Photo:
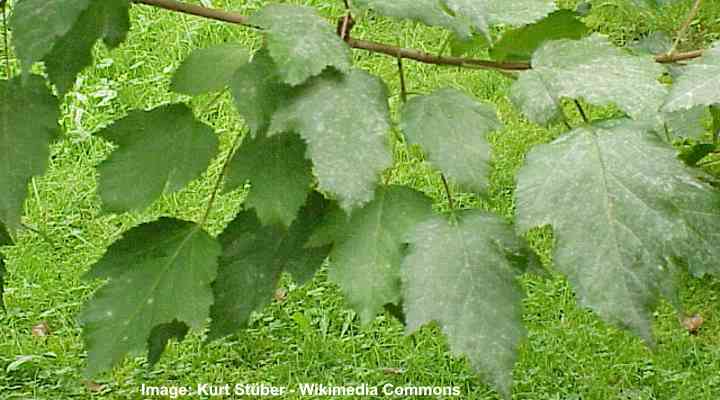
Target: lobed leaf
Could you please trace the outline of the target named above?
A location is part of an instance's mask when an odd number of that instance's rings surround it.
[[[313,179],[311,162],[305,158],[306,145],[298,135],[293,133],[287,133],[270,137],[260,135],[255,138],[248,138],[238,150],[229,165],[226,180],[226,189],[231,190],[244,186],[247,180],[251,181],[252,187],[245,201],[246,206],[254,209],[263,225],[275,225],[290,226],[306,199]]]
[[[24,201],[27,195],[27,187],[32,177],[44,174],[47,168],[51,141],[58,137],[61,131],[58,122],[60,116],[58,99],[54,97],[41,77],[32,75],[24,79],[19,77],[9,80],[0,80],[0,188],[0,223],[4,223],[10,231],[19,228]]]
[[[92,63],[92,48],[97,40],[102,39],[108,47],[114,48],[124,41],[130,26],[129,17],[129,0],[20,0],[14,9],[13,17],[10,22],[16,51],[23,67],[23,71],[27,73],[34,62],[44,61],[50,81],[54,83],[61,95],[65,94],[73,85],[78,74],[86,67]]]
[[[270,302],[280,274],[284,270],[291,273],[301,285],[311,278],[327,256],[330,247],[306,248],[305,245],[312,231],[322,220],[330,205],[319,193],[313,192],[293,225],[287,231],[277,226],[263,226],[252,211],[242,211],[219,237],[223,249],[219,262],[218,278],[213,285],[215,302],[211,310],[212,319],[209,336],[211,340],[232,334],[245,327],[252,313]]]
[[[276,66],[266,49],[262,49],[254,55],[251,62],[240,67],[231,79],[230,86],[235,102],[238,111],[243,117],[253,133],[264,132],[268,129],[273,115],[277,110],[286,105],[292,89],[281,81]]]
[[[706,50],[701,58],[691,62],[683,68],[681,75],[677,78],[663,107],[663,111],[669,112],[688,109],[698,105],[707,106],[715,104],[720,104],[720,41],[713,48]]]
[[[419,145],[428,153],[428,159],[461,185],[470,190],[480,192],[484,191],[488,184],[490,153],[490,146],[486,138],[488,132],[499,129],[503,126],[497,118],[495,107],[478,102],[458,90],[449,88],[439,90],[432,94],[413,98],[406,104],[402,112],[400,128],[405,134],[409,143]]]
[[[511,2],[504,0],[441,0],[447,5],[448,9],[452,12],[459,18],[470,22],[473,28],[489,36],[491,26],[499,24],[503,24],[515,26],[523,25],[534,22],[542,18],[556,10],[555,2],[552,0],[515,0]]]
[[[347,75],[327,74],[313,79],[294,91],[288,106],[278,111],[273,118],[269,135],[291,131],[298,132],[307,143],[309,154],[315,167],[320,189],[337,195],[343,208],[348,211],[372,200],[376,183],[381,172],[392,165],[392,155],[388,148],[386,135],[390,127],[386,88],[381,80],[361,70],[354,70]]]
[[[486,375],[500,393],[509,399],[512,380],[512,369],[517,359],[518,345],[527,334],[522,322],[522,307],[523,291],[516,279],[526,266],[516,261],[529,259],[529,251],[523,241],[515,236],[510,225],[497,216],[477,211],[468,211],[459,215],[453,224],[443,217],[437,216],[418,224],[411,234],[409,252],[402,264],[402,280],[407,331],[412,333],[428,322],[436,321],[446,335],[453,352],[466,355],[475,369]]]
[[[518,0],[511,2],[500,0],[360,0],[354,0],[353,4],[357,7],[365,9],[372,9],[381,14],[389,17],[414,20],[430,26],[437,26],[449,29],[462,38],[469,39],[475,29],[488,37],[490,27],[497,24],[518,25],[524,25],[539,20],[556,9],[554,1],[550,0]]]
[[[173,338],[179,341],[183,341],[189,331],[189,327],[184,323],[174,319],[172,322],[158,325],[153,328],[148,339],[148,363],[152,366],[158,362],[168,343]]]
[[[339,285],[349,303],[357,312],[362,323],[369,324],[386,304],[400,304],[401,297],[400,272],[406,237],[415,226],[432,215],[432,201],[422,193],[400,186],[378,187],[374,200],[361,209],[354,212],[350,218],[343,218],[341,226],[334,226],[333,249],[330,255],[333,264],[329,272],[329,279]],[[340,221],[332,218],[329,222],[333,225]]]
[[[604,319],[630,329],[648,342],[652,342],[651,331],[652,312],[662,295],[673,299],[675,291],[675,276],[669,258],[684,257],[694,275],[719,274],[720,245],[720,194],[696,178],[698,171],[688,169],[677,159],[674,149],[649,132],[651,125],[626,120],[613,121],[577,129],[550,144],[539,146],[531,151],[518,176],[516,213],[520,231],[526,231],[535,226],[550,224],[554,228],[556,240],[555,263],[565,273],[576,290],[580,303],[593,309]]]
[[[419,22],[429,26],[437,26],[446,28],[453,31],[461,38],[469,38],[472,32],[468,23],[459,19],[455,16],[449,13],[442,1],[438,0],[353,0],[352,4],[356,7],[363,9],[371,9],[384,16],[401,19],[407,19]]]
[[[313,8],[283,4],[272,4],[263,8],[251,17],[249,22],[264,29],[267,39],[267,46],[270,55],[277,64],[278,71],[284,82],[296,86],[321,73],[328,67],[332,67],[342,72],[349,72],[351,68],[350,48],[336,33],[334,27],[328,24],[326,20],[316,14]]]
[[[580,39],[590,32],[589,28],[577,18],[578,14],[568,10],[560,10],[552,13],[536,23],[506,32],[490,51],[490,56],[496,60],[509,61],[525,61],[530,59],[535,51],[545,42],[562,39]]]
[[[225,43],[211,47],[195,50],[183,61],[172,77],[171,90],[188,95],[198,95],[210,92],[223,90],[231,80],[237,70],[249,61],[249,56],[247,50],[239,44],[233,43]]]
[[[91,376],[95,376],[116,364],[128,354],[136,355],[148,348],[151,361],[156,361],[160,351],[156,341],[164,345],[168,333],[160,334],[156,329],[168,329],[166,325],[177,321],[195,329],[201,328],[205,322],[213,301],[211,283],[216,279],[217,259],[221,252],[220,245],[196,224],[168,218],[163,218],[158,221],[141,225],[127,232],[122,239],[111,245],[104,257],[93,267],[86,277],[108,279],[107,284],[101,287],[86,304],[81,317],[88,357],[87,373]],[[177,337],[177,330],[173,329],[170,333]]]
[[[539,123],[553,120],[554,116],[560,113],[556,99],[562,97],[577,98],[581,97],[590,103],[598,105],[615,104],[633,118],[640,119],[657,113],[668,91],[657,81],[663,72],[663,67],[658,64],[649,56],[637,56],[629,54],[615,47],[604,37],[596,33],[581,40],[562,40],[549,42],[540,47],[535,53],[532,60],[533,69],[529,78],[519,80],[512,88],[512,98],[525,114],[535,122]],[[533,104],[532,98],[538,98],[539,104]]]
[[[118,148],[97,168],[100,176],[99,192],[106,209],[112,212],[123,212],[142,209],[148,206],[163,194],[178,191],[194,179],[198,178],[208,167],[211,160],[217,153],[218,140],[211,128],[194,119],[192,112],[186,105],[172,104],[159,107],[150,111],[135,111],[101,131],[98,135],[116,144]]]

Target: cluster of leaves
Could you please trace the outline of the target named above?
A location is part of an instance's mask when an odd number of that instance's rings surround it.
[[[523,291],[516,279],[538,261],[520,235],[537,226],[552,225],[556,236],[555,265],[568,276],[582,304],[651,342],[651,313],[661,297],[675,299],[677,270],[685,264],[694,275],[720,274],[720,193],[708,183],[712,178],[681,163],[668,140],[698,134],[689,128],[720,102],[720,43],[688,65],[663,67],[647,51],[664,45],[661,39],[622,50],[588,29],[575,11],[557,10],[553,0],[354,0],[353,6],[452,30],[461,44],[470,41],[491,47],[490,55],[498,60],[531,60],[534,69],[521,73],[508,96],[530,121],[544,126],[564,121],[563,106],[568,98],[594,105],[614,105],[625,115],[612,121],[588,121],[551,143],[532,149],[517,179],[517,227],[495,215],[473,209],[434,215],[430,198],[410,188],[382,184],[379,176],[393,164],[388,133],[391,127],[387,90],[382,80],[353,67],[349,48],[330,24],[308,7],[268,4],[248,20],[265,34],[264,47],[253,54],[233,43],[194,51],[173,75],[172,90],[192,96],[229,88],[249,130],[241,146],[229,155],[224,181],[226,191],[252,184],[244,208],[217,239],[198,223],[168,217],[132,228],[93,267],[87,277],[108,280],[85,306],[81,317],[88,354],[88,373],[96,376],[129,355],[147,352],[150,362],[157,361],[170,338],[180,339],[210,318],[209,340],[229,335],[246,326],[251,313],[269,302],[280,274],[288,271],[299,283],[309,280],[328,256],[333,262],[329,273],[366,324],[387,305],[403,305],[408,334],[431,321],[439,323],[455,353],[462,354],[504,394],[509,394],[517,347],[526,334],[521,319]],[[129,0],[19,0],[15,6],[10,27],[23,74],[0,83],[0,245],[10,244],[10,233],[19,228],[28,180],[46,170],[50,143],[59,136],[59,101],[42,77],[29,73],[34,62],[43,62],[58,96],[70,90],[77,74],[91,63],[91,48],[100,39],[109,47],[120,45],[129,30]],[[96,134],[116,145],[116,150],[99,167],[99,194],[106,211],[117,213],[145,209],[162,195],[180,190],[203,173],[218,152],[218,141],[211,128],[197,121],[186,104],[169,104],[148,111],[136,110]],[[490,149],[486,135],[503,127],[494,108],[456,89],[445,88],[410,99],[403,107],[398,125],[409,143],[420,145],[430,162],[465,191],[481,193],[488,187]],[[717,147],[709,142],[682,153],[693,166]],[[499,24],[517,26],[495,41],[490,28]],[[720,112],[713,108],[717,126]],[[665,75],[673,84],[660,83]]]

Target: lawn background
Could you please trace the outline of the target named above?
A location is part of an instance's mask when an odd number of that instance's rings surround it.
[[[465,359],[453,357],[438,329],[431,326],[410,337],[403,335],[403,326],[389,315],[381,315],[364,329],[323,272],[307,286],[297,287],[286,277],[282,282],[288,293],[284,301],[275,301],[254,319],[249,330],[205,346],[199,332],[180,344],[172,344],[156,367],[148,370],[144,358],[130,358],[97,382],[103,388],[90,390],[83,384],[84,350],[77,314],[99,283],[81,281],[81,276],[123,232],[140,223],[166,216],[199,220],[231,140],[245,130],[228,94],[189,98],[168,92],[170,76],[192,49],[234,40],[257,50],[260,36],[249,29],[136,5],[132,10],[132,31],[126,43],[114,52],[96,47],[96,65],[84,72],[62,106],[63,138],[53,146],[49,173],[30,182],[24,222],[50,239],[31,231],[21,231],[17,246],[1,249],[8,256],[7,313],[0,312],[0,399],[139,398],[139,385],[193,385],[199,383],[263,383],[294,386],[298,383],[393,385],[459,385],[466,399],[495,399],[495,393],[470,369]],[[587,310],[578,308],[571,289],[550,263],[552,240],[550,229],[538,229],[529,236],[549,272],[547,277],[526,276],[522,281],[527,291],[524,318],[530,332],[513,375],[515,399],[720,399],[720,281],[683,277],[681,301],[690,314],[699,313],[706,321],[697,336],[690,335],[679,323],[675,312],[665,303],[655,314],[656,347],[653,352],[637,338],[605,324]],[[133,109],[145,109],[176,101],[190,102],[199,118],[215,128],[224,150],[207,173],[178,194],[164,197],[146,212],[120,216],[101,214],[95,168],[113,148],[92,134]],[[527,122],[512,108],[506,96],[511,81],[499,73],[423,65],[405,61],[409,92],[424,93],[450,85],[496,104],[505,128],[491,136],[494,163],[489,194],[484,200],[474,195],[454,193],[461,206],[488,209],[512,219],[514,178],[526,152],[535,144],[548,142],[562,133],[563,126],[545,130]],[[649,14],[623,0],[593,1],[594,10],[586,22],[621,46],[657,29],[673,33],[688,12],[690,0],[665,8],[658,14]],[[353,31],[353,36],[437,52],[448,37],[444,31],[367,15]],[[446,200],[437,171],[424,162],[419,149],[406,147],[400,135],[393,135],[396,167],[386,173],[389,181],[419,189],[435,199],[438,211],[445,208]],[[700,48],[720,38],[720,1],[707,0],[682,49]],[[382,77],[390,87],[394,118],[400,103],[396,60],[355,50],[356,65]],[[243,191],[223,195],[211,216],[213,233],[217,235],[241,207]],[[251,14],[268,1],[212,0],[215,7]],[[333,22],[343,14],[342,1],[292,1],[313,6]],[[45,320],[52,333],[46,337],[33,337],[31,327]],[[618,114],[611,108],[589,108],[594,119]],[[573,125],[581,123],[575,109],[567,108]],[[559,1],[561,7],[574,8],[576,1]],[[15,362],[18,356],[27,356],[22,364]],[[20,70],[13,58],[13,71]]]

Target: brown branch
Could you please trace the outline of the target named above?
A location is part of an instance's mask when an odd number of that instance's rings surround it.
[[[420,50],[403,48],[387,44],[346,37],[345,41],[351,48],[364,50],[375,53],[384,54],[396,58],[405,58],[427,64],[507,71],[520,71],[527,70],[532,68],[529,62],[502,62],[487,60],[434,55]],[[208,8],[201,6],[185,3],[174,0],[132,0],[133,2],[157,7],[173,11],[225,22],[258,28],[250,24],[247,16],[227,11]],[[698,58],[704,53],[702,49],[683,53],[661,54],[656,56],[655,60],[659,63],[671,63]]]

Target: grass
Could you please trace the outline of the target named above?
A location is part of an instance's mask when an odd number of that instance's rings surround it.
[[[496,395],[469,367],[465,359],[453,357],[437,328],[429,326],[412,336],[405,336],[401,324],[386,314],[363,329],[323,270],[310,284],[297,288],[289,278],[282,279],[289,296],[283,301],[275,301],[255,317],[249,329],[223,340],[203,346],[200,332],[183,342],[172,344],[158,365],[149,370],[143,358],[129,358],[90,389],[83,384],[84,350],[76,315],[98,284],[80,278],[112,242],[133,225],[166,215],[199,220],[220,166],[219,157],[206,174],[183,191],[163,198],[148,211],[129,215],[103,215],[96,192],[96,167],[113,149],[92,134],[132,109],[153,107],[169,102],[190,101],[198,117],[215,128],[226,152],[232,138],[244,129],[227,95],[215,102],[212,95],[190,99],[168,92],[170,74],[193,49],[227,41],[237,41],[255,49],[260,39],[250,30],[138,6],[132,8],[133,30],[126,44],[113,52],[97,47],[97,66],[86,71],[63,105],[64,137],[53,147],[49,173],[31,181],[24,222],[52,239],[50,244],[33,231],[21,231],[16,246],[3,249],[8,258],[7,313],[0,314],[0,399],[139,398],[139,385],[193,385],[199,383],[261,383],[292,386],[303,381],[330,384],[459,385],[465,399],[496,399]],[[681,301],[688,313],[701,313],[706,321],[697,337],[680,327],[675,313],[666,303],[655,314],[656,347],[652,350],[629,334],[605,324],[587,310],[578,307],[571,289],[560,275],[551,271],[552,232],[543,228],[532,233],[531,240],[550,272],[548,277],[528,276],[522,280],[527,292],[524,318],[530,332],[515,370],[514,399],[720,399],[720,281],[682,277]],[[488,197],[456,193],[459,203],[512,217],[514,178],[525,154],[534,144],[546,142],[562,133],[561,128],[542,129],[524,121],[505,97],[511,81],[495,73],[444,68],[405,62],[411,92],[426,93],[443,86],[455,86],[496,104],[506,128],[492,136],[494,164]],[[654,30],[674,31],[688,11],[689,0],[667,8],[661,14],[651,15],[617,1],[598,2],[588,23],[621,45]],[[353,31],[357,36],[434,51],[442,47],[446,35],[439,30],[378,18],[365,18]],[[446,201],[437,172],[423,162],[419,150],[395,143],[397,165],[387,175],[391,182],[409,185],[432,196],[441,210]],[[720,39],[720,3],[707,1],[682,48],[693,48]],[[400,99],[395,60],[356,51],[356,64],[384,78],[393,94],[391,105],[396,115]],[[242,205],[243,192],[224,195],[211,216],[213,233],[218,233]],[[213,0],[214,6],[251,13],[266,2],[257,0]],[[342,14],[339,1],[307,1],[334,19]],[[44,320],[52,332],[44,338],[31,335],[31,328]],[[611,115],[612,109],[591,108],[594,119]],[[581,117],[568,108],[574,125]],[[575,1],[560,1],[567,8]]]

